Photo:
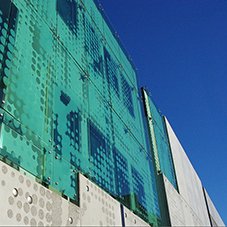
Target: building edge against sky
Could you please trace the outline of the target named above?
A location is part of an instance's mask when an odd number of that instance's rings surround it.
[[[135,69],[105,20],[102,12],[92,0],[55,0],[51,1],[39,0],[5,0],[0,2],[0,26],[1,122],[0,202],[1,210],[4,214],[0,220],[1,225],[76,225],[80,226],[95,225],[138,226],[159,225],[186,226],[190,225],[223,226],[224,224],[186,155],[166,118],[160,113],[148,95],[146,90],[142,90],[142,100],[138,87]],[[142,105],[145,107],[143,116]]]
[[[166,117],[159,111],[152,100],[149,96],[149,92],[142,88],[142,93],[148,127],[153,154],[153,158],[157,174],[157,183],[159,190],[164,188],[164,192],[160,190],[160,197],[167,198],[161,201],[160,202],[160,207],[164,207],[164,211],[161,213],[165,214],[166,205],[168,208],[168,216],[171,226],[225,226],[225,225],[217,211],[210,201],[209,196],[203,186],[198,176],[179,141]]]

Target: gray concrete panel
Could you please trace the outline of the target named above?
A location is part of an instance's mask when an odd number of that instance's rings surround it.
[[[80,174],[79,176],[80,188],[80,196],[81,218],[81,226],[122,226],[121,215],[120,203],[113,198],[107,193],[101,189],[85,177],[84,176]]]
[[[225,226],[225,225],[217,210],[212,201],[209,195],[205,189],[204,189],[207,202],[209,212],[211,220],[212,226]]]
[[[80,214],[80,209],[75,205],[71,203],[54,192],[46,188],[40,184],[36,182],[34,177],[28,175],[28,173],[24,174],[14,169],[8,165],[0,161],[0,209],[1,213],[0,220],[0,224],[4,226],[71,226],[80,226],[80,219],[79,221]]]
[[[209,218],[207,210],[206,205],[202,184],[198,176],[186,154],[182,146],[174,132],[167,119],[165,117],[166,126],[170,144],[176,175],[178,186],[179,192],[181,196],[184,200],[191,208],[195,214],[199,217],[200,221],[198,222],[205,226],[209,226],[210,224]]]
[[[128,209],[129,208],[124,207],[123,211],[125,227],[133,227],[131,226],[140,227],[142,226],[147,227],[145,226],[149,227],[150,225],[148,224],[132,212]]]
[[[169,213],[171,224],[171,226],[204,226],[204,225],[200,218],[190,206],[184,199],[176,190],[164,175],[163,174],[164,180],[164,184],[167,197],[167,201]]]

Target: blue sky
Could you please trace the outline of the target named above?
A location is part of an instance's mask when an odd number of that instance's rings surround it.
[[[227,0],[221,0],[113,0],[100,0],[105,12],[138,69],[139,83],[149,88],[155,101],[163,114],[167,116],[183,146],[223,219],[227,224]]]

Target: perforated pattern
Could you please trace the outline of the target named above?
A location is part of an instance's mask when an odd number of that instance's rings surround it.
[[[124,210],[124,218],[125,226],[128,227],[135,226],[140,227],[138,226],[143,227],[141,226],[145,227],[148,227],[149,225],[149,224],[145,222],[140,218],[133,213],[128,209],[124,207],[123,212]]]
[[[38,183],[30,176],[23,175],[16,170],[0,161],[0,177],[1,181],[0,188],[0,209],[2,213],[0,220],[1,225],[22,226],[53,226],[53,225],[57,226],[64,225],[62,226],[73,224],[74,227],[80,224],[79,219],[80,213],[78,207],[64,199],[60,196],[44,187]]]
[[[92,225],[93,226],[122,226],[121,220],[120,203],[115,200],[109,195],[94,184],[86,178],[84,176],[80,175],[79,179],[80,183],[80,193],[81,197],[80,201],[82,217],[81,218],[81,225],[86,226]]]
[[[0,159],[10,161],[18,168],[22,168],[53,189],[74,201],[79,201],[77,171],[87,175],[105,190],[119,199],[132,210],[136,210],[133,194],[137,194],[139,190],[133,191],[131,167],[136,168],[142,179],[148,179],[144,184],[143,197],[150,203],[142,203],[146,212],[158,217],[158,208],[154,202],[157,197],[155,189],[155,182],[151,183],[151,162],[147,157],[147,151],[135,70],[107,23],[101,12],[93,0],[5,0],[0,2],[0,62],[1,66],[0,75],[0,120],[1,124],[0,136],[1,142]],[[124,169],[125,175],[129,178],[127,182],[130,190],[126,200],[122,200],[122,189],[117,191],[117,183],[121,171],[115,169],[113,154],[115,148],[119,151],[129,167]],[[90,150],[93,138],[89,132],[89,122],[96,126],[98,132],[105,138],[106,147],[97,146],[94,150]]]

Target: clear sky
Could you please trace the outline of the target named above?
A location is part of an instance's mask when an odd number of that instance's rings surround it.
[[[100,0],[105,12],[138,69],[138,76],[140,85],[146,85],[151,92],[153,98],[163,114],[167,116],[170,122],[183,146],[223,219],[227,225],[227,0]]]

